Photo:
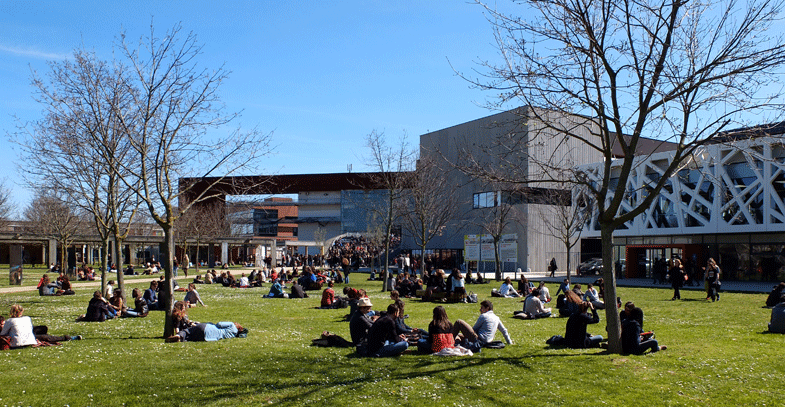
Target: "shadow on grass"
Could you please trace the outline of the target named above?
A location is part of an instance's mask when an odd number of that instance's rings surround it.
[[[388,358],[373,358],[361,357],[352,352],[341,356],[350,365],[363,364],[336,376],[336,366],[319,361],[324,355],[316,356],[311,360],[299,360],[297,364],[308,376],[298,375],[294,372],[287,372],[297,375],[299,379],[286,375],[261,375],[251,383],[246,380],[245,386],[237,387],[234,379],[226,377],[207,383],[193,384],[203,390],[209,389],[209,393],[201,395],[191,400],[197,404],[209,404],[235,398],[239,400],[251,398],[262,398],[266,402],[282,405],[299,405],[319,399],[319,403],[328,404],[343,403],[346,389],[354,391],[365,386],[396,382],[403,383],[427,379],[432,377],[467,376],[463,371],[470,371],[493,369],[494,365],[502,364],[521,369],[533,371],[532,357],[575,356],[571,354],[546,355],[531,353],[512,358],[502,353],[488,357],[441,357],[417,354],[405,356],[406,360],[400,357]],[[292,363],[283,356],[270,359],[260,359],[251,365],[269,366]],[[445,380],[452,385],[466,387],[467,384]],[[413,361],[407,356],[415,356],[420,359]],[[238,375],[247,376],[248,372],[238,372]],[[492,399],[494,395],[485,395]]]

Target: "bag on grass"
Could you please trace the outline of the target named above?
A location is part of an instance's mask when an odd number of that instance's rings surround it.
[[[500,341],[496,340],[498,341],[491,341],[484,345],[485,348],[494,349],[501,349],[505,348],[505,346],[504,342]]]
[[[478,299],[477,294],[473,293],[471,293],[466,297],[467,303],[477,303]]]
[[[553,335],[552,337],[547,340],[546,339],[546,344],[553,346],[557,346],[565,344],[564,343],[564,339],[565,338],[560,335]]]

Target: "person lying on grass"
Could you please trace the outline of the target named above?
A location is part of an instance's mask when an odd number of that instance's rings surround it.
[[[0,317],[0,343],[3,344],[7,343],[11,349],[32,346],[48,345],[73,340],[78,340],[82,339],[82,335],[74,336],[55,336],[47,334],[48,330],[47,326],[33,326],[31,318],[27,316],[23,316],[24,309],[21,305],[15,304],[10,307],[9,318],[7,321],[2,317]]]
[[[246,337],[248,331],[239,324],[234,322],[224,321],[216,323],[201,323],[194,321],[190,321],[187,316],[188,307],[184,301],[179,301],[175,303],[172,315],[173,322],[176,334],[166,338],[165,342],[183,342],[206,341],[214,341],[238,337]]]

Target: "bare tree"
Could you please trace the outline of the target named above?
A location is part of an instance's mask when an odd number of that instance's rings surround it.
[[[594,212],[591,198],[582,190],[576,190],[577,197],[571,200],[571,190],[547,189],[539,198],[539,208],[540,219],[545,226],[544,233],[553,237],[560,241],[564,246],[566,254],[566,262],[567,278],[570,278],[572,266],[570,253],[573,247],[580,241],[581,233]]]
[[[27,159],[45,159],[49,165],[33,166],[27,173],[27,182],[33,185],[46,181],[63,194],[83,212],[92,215],[94,227],[101,241],[101,271],[102,291],[106,289],[110,239],[114,239],[113,261],[116,265],[118,285],[125,294],[122,267],[122,242],[126,238],[138,204],[133,193],[120,182],[120,176],[128,176],[128,163],[123,169],[127,172],[121,175],[119,163],[127,160],[130,148],[124,133],[117,126],[117,114],[128,112],[131,97],[124,85],[123,68],[98,59],[93,53],[79,50],[74,52],[73,59],[60,62],[51,62],[47,79],[35,76],[32,81],[36,91],[35,99],[44,107],[45,115],[26,132],[20,144]]]
[[[441,166],[437,165],[436,161],[422,156],[418,162],[417,167],[411,177],[411,182],[405,193],[405,209],[402,216],[404,229],[410,234],[414,242],[420,249],[424,260],[426,247],[432,239],[445,233],[448,225],[456,213],[456,189],[449,187],[444,188],[447,178],[445,169]],[[425,269],[425,261],[420,261],[420,273],[423,274]]]
[[[374,213],[383,226],[384,263],[383,267],[385,276],[389,276],[389,261],[392,233],[401,216],[401,207],[409,181],[408,173],[412,170],[414,154],[407,141],[405,135],[398,140],[395,145],[390,145],[383,132],[372,131],[366,138],[366,143],[371,153],[368,164],[378,172],[371,176],[370,183],[384,189],[383,195],[384,199],[368,209]],[[387,291],[388,278],[384,278],[382,290]]]
[[[229,228],[226,219],[225,206],[218,202],[202,205],[193,208],[189,211],[184,213],[176,220],[174,231],[177,241],[180,242],[182,248],[187,251],[192,243],[196,250],[195,273],[199,274],[199,266],[200,250],[203,245],[215,242],[217,238],[230,235]]]
[[[6,187],[4,182],[0,182],[0,230],[5,230],[8,226],[12,216],[13,216],[13,208],[12,203],[10,199],[10,190]]]
[[[67,270],[67,256],[68,248],[73,244],[75,237],[83,225],[82,219],[76,208],[68,205],[64,195],[51,188],[42,188],[37,191],[32,201],[23,213],[23,218],[27,221],[30,228],[29,234],[42,235],[47,238],[56,240],[60,249],[60,260],[61,270]]]
[[[488,172],[476,167],[475,175],[508,182],[528,183],[540,181],[574,182],[583,185],[593,196],[601,233],[604,265],[612,265],[612,238],[614,230],[647,210],[672,174],[700,147],[725,130],[748,125],[752,112],[782,111],[777,103],[782,91],[770,86],[785,61],[785,40],[767,30],[779,24],[782,1],[729,1],[708,2],[637,0],[617,2],[552,1],[524,1],[527,17],[510,16],[485,5],[496,36],[501,62],[481,62],[481,78],[467,78],[482,89],[492,90],[497,98],[490,104],[497,108],[510,102],[521,103],[528,112],[529,140],[509,136],[502,164]],[[515,157],[523,145],[539,134],[550,134],[566,143],[574,140],[603,157],[603,174],[586,174],[579,168],[565,167],[563,160],[531,159],[504,160],[505,156]],[[672,160],[657,169],[657,176],[648,180],[645,191],[628,191],[626,187],[636,164],[635,158],[646,136],[673,142]],[[619,317],[612,306],[605,310],[610,352],[621,352]],[[604,266],[605,296],[616,298],[615,268]],[[573,126],[552,120],[554,115],[573,117]],[[630,195],[637,195],[633,206],[621,211],[622,201],[630,201]],[[619,171],[610,171],[619,164]]]
[[[162,228],[164,236],[162,251],[165,280],[163,287],[162,304],[166,312],[164,336],[171,336],[175,330],[171,320],[175,248],[173,228],[177,219],[195,205],[217,200],[223,201],[223,192],[216,192],[216,186],[225,184],[226,178],[244,170],[255,171],[254,165],[270,150],[270,134],[264,134],[255,129],[248,130],[239,127],[232,131],[227,128],[239,114],[226,114],[220,99],[219,85],[228,78],[228,72],[222,68],[211,70],[200,68],[197,62],[201,49],[194,35],[180,33],[180,26],[176,26],[162,37],[157,37],[152,26],[149,36],[143,37],[133,46],[123,34],[120,39],[122,55],[129,67],[127,86],[133,96],[132,105],[137,109],[131,114],[120,117],[119,128],[128,135],[138,166],[133,169],[135,177],[122,177],[123,182],[137,194],[155,222]],[[182,177],[188,177],[191,182],[177,182]],[[226,132],[226,136],[217,136],[216,132]]]
[[[502,262],[500,256],[500,243],[507,232],[515,225],[519,225],[524,223],[524,215],[515,203],[506,198],[499,188],[490,188],[496,191],[494,198],[496,202],[491,206],[479,210],[480,214],[472,219],[468,222],[481,229],[483,233],[491,236],[493,242],[495,259],[495,277],[496,281],[502,281]]]

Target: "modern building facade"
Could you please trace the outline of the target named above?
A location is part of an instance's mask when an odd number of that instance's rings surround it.
[[[657,258],[670,258],[675,255],[701,268],[710,256],[717,260],[726,280],[780,281],[785,279],[785,141],[776,134],[770,134],[766,137],[749,138],[708,145],[697,151],[667,183],[652,207],[614,233],[614,250],[615,264],[625,263],[624,275],[628,277],[644,277],[650,275],[651,262]],[[629,209],[644,198],[642,194],[646,185],[658,181],[663,168],[672,160],[673,154],[666,152],[640,157],[635,165],[626,189],[630,192],[621,210]],[[582,235],[586,240],[597,239],[600,234],[596,216],[590,219]],[[595,177],[603,176],[601,163],[583,166],[585,172]]]

